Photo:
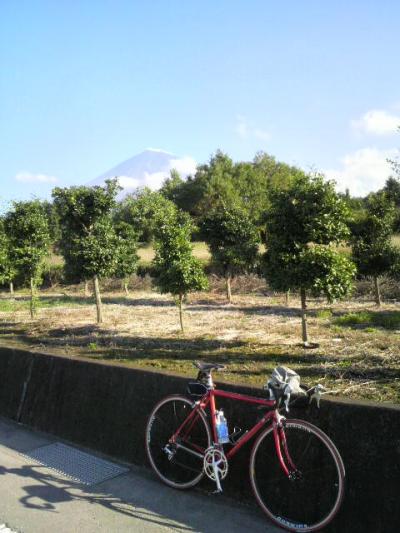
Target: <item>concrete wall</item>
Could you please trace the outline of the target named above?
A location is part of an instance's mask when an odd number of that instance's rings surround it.
[[[158,399],[170,393],[185,392],[187,379],[179,377],[79,359],[41,354],[8,348],[0,348],[0,414],[32,427],[127,461],[138,464],[146,463],[144,448],[144,429],[149,412]],[[327,399],[321,402],[321,410],[311,407],[291,412],[291,416],[307,419],[322,428],[334,441],[341,453],[346,467],[347,487],[344,504],[333,525],[326,530],[334,532],[393,533],[400,530],[400,505],[398,501],[400,485],[400,407],[345,400]],[[247,473],[250,444],[246,445],[232,461],[228,477],[224,484],[225,492],[235,498],[253,500]],[[242,404],[225,401],[224,406],[228,421],[244,428],[251,426],[258,415],[257,411]],[[260,390],[226,384],[226,389],[260,396]]]

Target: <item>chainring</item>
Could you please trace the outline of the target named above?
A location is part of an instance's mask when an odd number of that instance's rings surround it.
[[[219,479],[221,480],[225,478],[228,472],[228,461],[222,449],[221,449],[212,446],[207,449],[205,453],[203,462],[204,466],[204,470],[206,474],[211,480],[216,481],[215,470],[216,468]]]

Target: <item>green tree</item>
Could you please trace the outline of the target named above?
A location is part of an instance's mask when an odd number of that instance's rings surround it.
[[[308,346],[307,315],[307,293],[314,295],[324,294],[330,301],[343,297],[350,291],[355,271],[353,263],[344,255],[337,251],[336,246],[350,235],[346,222],[349,215],[346,205],[336,193],[333,183],[324,180],[323,175],[310,176],[302,175],[296,177],[286,190],[274,190],[271,195],[271,207],[267,214],[266,239],[267,249],[264,258],[264,267],[265,277],[273,288],[281,291],[296,290],[300,292],[302,317],[302,335],[304,346]]]
[[[138,243],[137,234],[133,228],[128,224],[124,222],[120,222],[115,227],[115,229],[118,241],[117,248],[117,265],[114,273],[115,277],[122,280],[124,290],[127,296],[129,295],[129,291],[128,287],[129,283],[129,277],[136,272],[139,258],[137,254]]]
[[[395,177],[391,176],[386,181],[383,191],[386,195],[388,200],[392,202],[395,207],[400,207],[400,179]]]
[[[93,279],[98,323],[103,322],[102,305],[99,283],[99,279],[113,274],[117,266],[117,256],[118,240],[112,218],[112,211],[116,204],[116,197],[120,189],[116,180],[107,180],[105,186],[85,187],[55,188],[53,192],[54,202],[59,213],[62,237],[61,242],[61,251],[64,257],[67,270],[77,276],[81,280]]]
[[[219,150],[209,159],[209,164],[199,165],[196,174],[196,178],[202,190],[202,196],[198,202],[196,214],[202,217],[211,210],[217,208],[223,203],[226,205],[232,205],[237,200],[237,193],[235,190],[233,180],[234,168],[234,164],[231,158],[226,154]]]
[[[381,305],[380,282],[380,277],[385,274],[390,274],[397,257],[397,252],[391,242],[391,239],[395,217],[395,211],[394,204],[390,201],[385,193],[376,193],[368,197],[366,211],[363,216],[360,216],[352,225],[352,252],[353,260],[357,266],[359,274],[364,277],[372,277],[374,283],[375,301],[378,306]]]
[[[248,180],[241,181],[237,184],[241,190],[241,195],[243,199],[246,195],[250,195],[249,211],[254,222],[259,226],[265,223],[264,217],[265,211],[269,210],[271,192],[276,189],[285,189],[289,187],[297,176],[301,176],[302,172],[297,168],[278,161],[272,156],[264,152],[258,152],[255,156],[252,163],[253,171],[249,176]]]
[[[204,290],[208,287],[208,282],[199,260],[193,256],[193,247],[191,243],[191,236],[194,228],[189,216],[181,212],[175,211],[174,213],[170,212],[159,225],[156,232],[155,248],[156,254],[153,262],[156,276],[155,283],[162,293],[170,293],[177,298],[182,333],[184,331],[183,316],[183,298],[190,292]]]
[[[222,202],[228,205],[238,200],[238,193],[235,189],[233,177],[234,173],[234,164],[231,158],[226,154],[219,150],[212,155],[207,163],[198,166],[194,176],[189,176],[186,181],[178,181],[175,176],[174,180],[170,179],[161,190],[165,197],[171,199],[181,209],[187,212],[192,216],[199,219],[210,210],[214,208]]]
[[[393,227],[394,232],[400,232],[400,171],[399,173],[399,177],[392,176],[387,179],[384,187],[382,191],[386,194],[387,199],[393,204],[395,209]],[[396,168],[394,165],[394,171]]]
[[[41,276],[44,259],[48,255],[50,243],[50,234],[47,216],[44,208],[40,201],[35,200],[23,202],[14,202],[13,207],[6,215],[4,221],[4,226],[9,244],[9,271],[16,270],[24,281],[29,281],[31,291],[30,308],[30,312],[32,319],[35,315],[36,307],[36,288]]]
[[[176,205],[199,221],[212,210],[216,209],[223,204],[228,207],[239,206],[245,210],[254,224],[261,229],[264,223],[263,216],[269,205],[269,198],[270,190],[276,188],[285,188],[300,171],[296,168],[277,161],[271,156],[262,152],[257,153],[253,161],[234,163],[230,157],[218,150],[206,164],[199,165],[194,176],[190,176],[184,181],[178,178],[176,174],[166,181],[160,192],[167,198],[173,201]]]
[[[14,294],[14,279],[17,273],[16,269],[13,265],[11,255],[11,251],[10,242],[5,229],[5,223],[4,218],[0,218],[0,283],[3,284],[8,283],[10,290],[10,295],[13,296]]]
[[[259,234],[257,230],[250,219],[249,215],[241,208],[233,207],[228,208],[223,207],[210,213],[204,218],[202,226],[202,232],[209,247],[212,257],[212,263],[222,274],[226,281],[227,298],[231,304],[232,300],[231,291],[231,281],[236,275],[252,269],[255,265],[258,256],[259,240]]]
[[[42,205],[47,217],[50,234],[51,242],[55,243],[56,248],[61,238],[60,222],[58,215],[57,210],[53,202],[45,200],[41,201]]]
[[[177,205],[177,202],[179,202],[181,191],[184,186],[185,182],[181,177],[179,173],[175,168],[170,171],[170,177],[165,180],[162,185],[159,191],[164,197],[173,202]]]
[[[160,220],[166,217],[170,213],[175,212],[175,206],[173,202],[167,199],[164,195],[159,192],[152,191],[148,188],[139,189],[136,193],[127,196],[117,207],[114,217],[117,223],[122,222],[130,224],[137,234],[139,242],[149,242],[154,238],[154,234]]]

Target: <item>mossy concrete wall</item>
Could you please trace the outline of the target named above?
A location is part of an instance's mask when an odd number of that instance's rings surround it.
[[[180,377],[80,359],[35,353],[9,348],[0,348],[0,414],[32,427],[121,459],[138,464],[145,464],[144,431],[147,418],[153,405],[165,395],[178,392],[184,393],[188,379]],[[315,406],[292,411],[291,416],[307,419],[320,427],[334,440],[346,465],[347,484],[344,504],[333,524],[326,531],[359,533],[394,533],[400,530],[400,406],[379,405],[367,402],[325,399],[319,411]],[[224,484],[225,492],[233,497],[253,501],[248,476],[248,453],[252,443],[248,443],[231,462],[229,475]],[[245,429],[253,424],[259,414],[256,409],[237,402],[224,401],[225,414],[230,424],[236,424]],[[261,390],[241,386],[223,385],[226,389],[260,396]]]

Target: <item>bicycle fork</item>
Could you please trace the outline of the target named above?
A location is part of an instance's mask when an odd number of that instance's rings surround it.
[[[291,480],[299,479],[303,476],[296,466],[291,457],[288,447],[285,431],[284,432],[285,424],[285,418],[277,412],[277,421],[273,423],[273,431],[275,446],[279,461],[282,469],[287,477]],[[282,453],[283,448],[284,457]]]

